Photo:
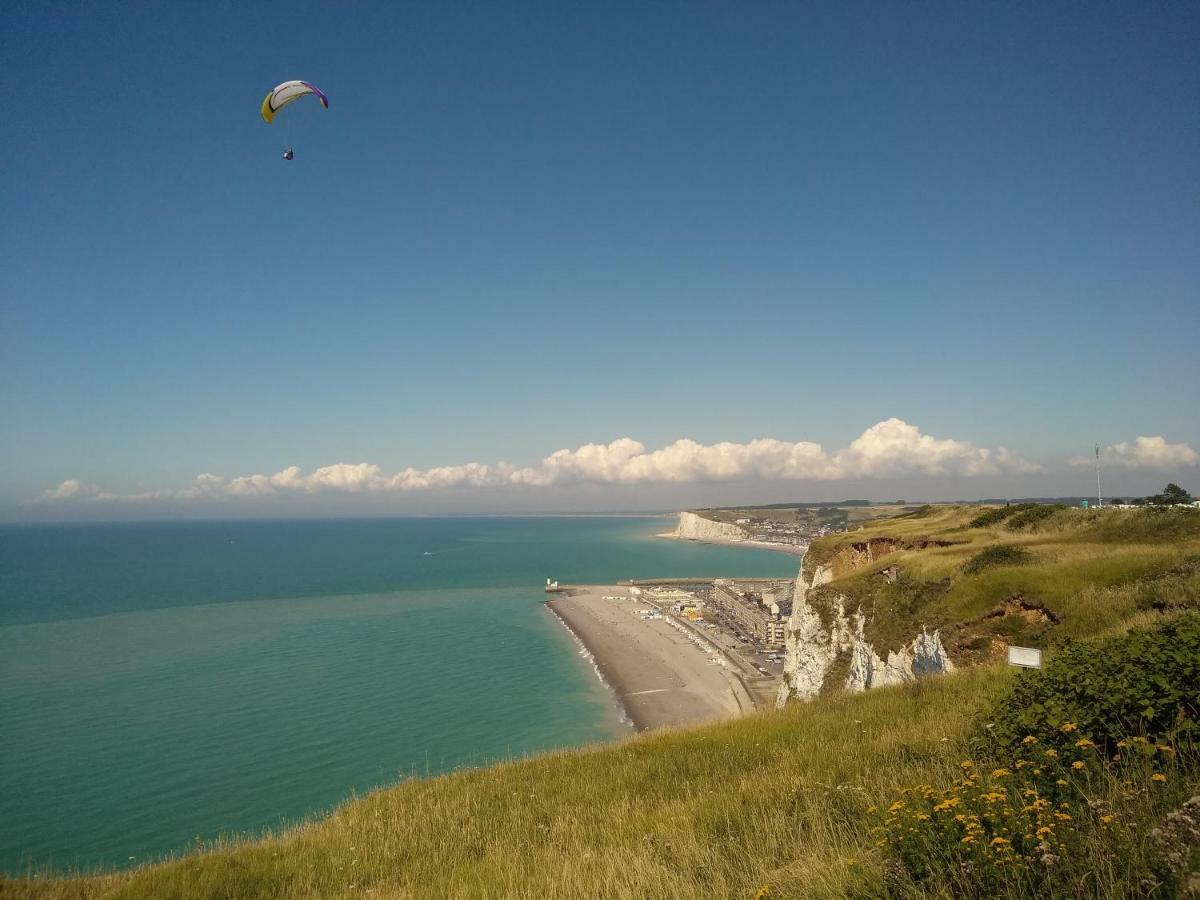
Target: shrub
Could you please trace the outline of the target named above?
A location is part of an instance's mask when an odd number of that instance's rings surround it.
[[[1023,548],[1014,546],[992,546],[978,553],[964,564],[963,571],[967,574],[977,574],[987,569],[997,567],[1022,565],[1031,561],[1031,556],[1028,551]]]
[[[1038,504],[1028,503],[1022,503],[987,510],[974,518],[968,525],[972,528],[981,528],[999,524],[1008,518],[1021,512],[1034,508]]]
[[[867,809],[878,817],[876,844],[888,856],[891,893],[972,897],[1177,896],[1191,871],[1191,839],[1200,833],[1200,801],[1185,800],[1196,792],[1200,764],[1196,728],[1200,707],[1200,614],[1186,614],[1099,644],[1073,644],[1052,659],[1045,670],[1024,676],[992,707],[991,721],[980,725],[976,759],[961,762],[962,775],[946,788],[926,784],[907,788],[883,811]]]
[[[1009,530],[1020,530],[1044,521],[1052,516],[1057,512],[1069,508],[1062,504],[1033,504],[1008,519],[1006,526]]]
[[[923,784],[903,790],[885,810],[867,808],[877,819],[875,844],[890,857],[894,894],[927,893],[929,889],[964,897],[1105,896],[1117,893],[1113,888],[1173,887],[1178,881],[1178,864],[1166,865],[1143,835],[1190,791],[1189,774],[1195,762],[1168,745],[1138,744],[1145,752],[1129,754],[1125,760],[1110,761],[1093,742],[1068,729],[1074,743],[1060,751],[1030,734],[1012,751],[987,763],[961,762],[962,775],[946,789]],[[1121,862],[1109,873],[1113,883],[1102,886],[1096,882],[1095,855]]]
[[[1054,656],[1043,670],[1025,674],[995,706],[985,741],[1001,752],[1014,750],[1027,735],[1053,734],[1059,736],[1058,745],[1068,745],[1074,737],[1093,740],[1109,757],[1119,754],[1119,743],[1128,735],[1146,735],[1151,738],[1194,739],[1200,735],[1200,614],[1188,613],[1101,643],[1073,643]]]

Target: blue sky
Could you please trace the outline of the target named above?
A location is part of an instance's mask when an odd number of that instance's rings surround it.
[[[0,51],[9,88],[0,99],[4,165],[0,175],[0,517],[51,515],[32,499],[70,479],[82,485],[53,515],[308,511],[591,508],[868,494],[957,497],[1088,491],[1086,472],[1065,462],[1098,442],[1114,450],[1114,490],[1147,491],[1171,477],[1199,487],[1200,148],[1200,7],[1193,3],[1123,4],[446,4],[9,4]],[[534,466],[551,451],[632,437],[649,453],[687,437],[704,446],[762,438],[818,443],[829,457],[893,417],[933,437],[991,451],[1003,446],[1042,469],[911,460],[902,441],[887,464],[780,470],[752,461],[729,476],[709,465],[662,477],[576,468],[562,478],[392,490],[264,490],[222,506],[207,497],[112,501],[95,496],[185,491],[202,472],[226,478],[367,461],[384,475],[471,463]],[[301,101],[266,127],[257,109],[268,88],[290,77],[312,80],[330,95],[330,110]],[[1163,437],[1171,452],[1136,454],[1138,436]],[[290,138],[297,158],[279,159]]]

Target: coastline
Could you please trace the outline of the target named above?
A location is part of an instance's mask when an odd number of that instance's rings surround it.
[[[668,532],[654,535],[658,538],[735,547],[745,547],[769,550],[799,557],[803,557],[808,549],[809,544],[784,544],[775,542],[761,541],[746,539],[694,538],[680,537],[676,532]]]
[[[587,651],[600,678],[614,694],[624,714],[638,731],[731,718],[755,709],[753,700],[728,665],[712,663],[712,656],[724,657],[714,648],[700,649],[691,633],[682,631],[667,618],[643,619],[639,611],[649,606],[645,600],[630,596],[627,585],[574,586],[544,602]]]

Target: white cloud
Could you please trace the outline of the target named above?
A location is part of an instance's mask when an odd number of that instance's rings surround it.
[[[93,497],[99,493],[98,489],[76,479],[67,479],[54,488],[45,490],[39,499],[48,501],[78,499]]]
[[[993,450],[977,448],[968,442],[949,439],[940,439],[921,433],[917,427],[893,417],[873,426],[834,457],[845,477],[881,478],[903,475],[938,476],[972,476],[994,475],[1003,472],[1029,472],[1039,470],[1039,466],[1025,460],[1003,447]]]
[[[121,496],[105,493],[71,478],[43,494],[41,500],[104,499],[188,499],[226,497],[258,497],[289,493],[344,492],[398,492],[489,487],[531,488],[583,484],[610,485],[758,480],[830,481],[908,476],[968,477],[1037,471],[1040,467],[1002,447],[992,450],[963,441],[933,437],[894,417],[871,426],[845,448],[829,454],[819,443],[757,439],[744,443],[722,442],[706,445],[684,438],[652,452],[636,440],[624,436],[607,444],[591,444],[555,451],[534,465],[520,468],[504,462],[493,464],[472,463],[423,469],[408,468],[388,477],[377,465],[368,463],[328,465],[305,475],[296,465],[270,475],[256,474],[227,478],[211,474],[200,474],[188,488]]]
[[[1101,449],[1101,460],[1103,464],[1129,469],[1155,469],[1168,470],[1200,464],[1200,454],[1186,443],[1169,443],[1161,436],[1140,436],[1134,441],[1113,444]],[[1094,462],[1094,456],[1075,456],[1068,461],[1075,466],[1091,466]]]

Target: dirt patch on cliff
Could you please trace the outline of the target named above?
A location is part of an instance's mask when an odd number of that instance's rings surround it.
[[[1001,601],[996,608],[982,617],[983,620],[1016,617],[1020,618],[1027,626],[1044,628],[1059,624],[1061,620],[1059,616],[1052,611],[1036,601],[1027,600],[1023,594],[1017,593]]]
[[[974,664],[1004,660],[1010,645],[1042,645],[1054,627],[1061,623],[1060,617],[1040,603],[1017,593],[1003,599],[993,609],[981,616],[956,628],[947,643],[948,648],[952,648],[955,659]]]

